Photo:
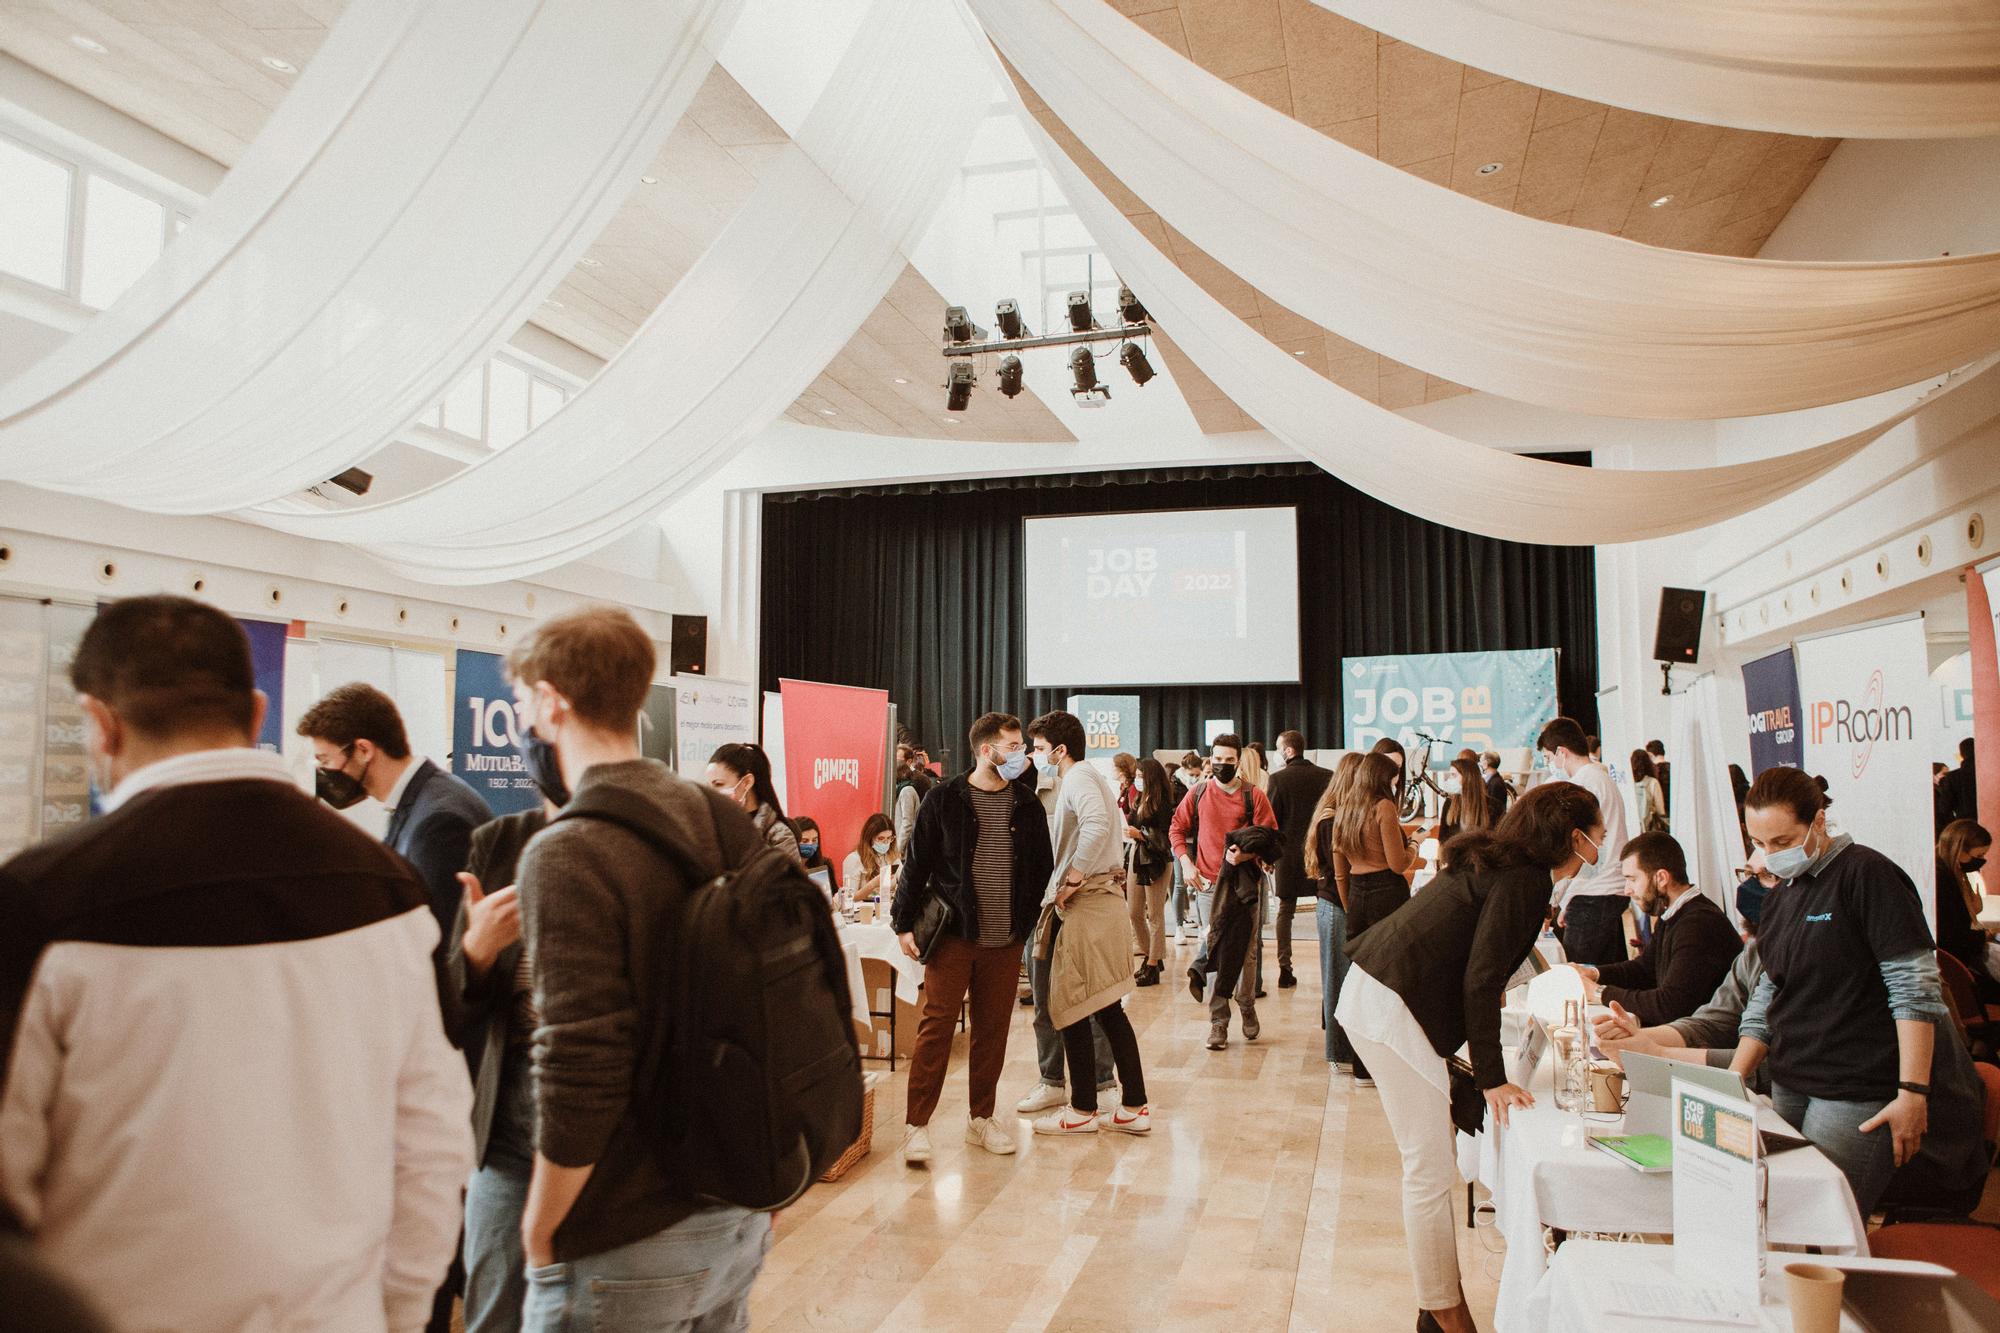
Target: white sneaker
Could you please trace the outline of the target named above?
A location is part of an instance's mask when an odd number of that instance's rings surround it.
[[[932,1156],[926,1126],[907,1126],[903,1142],[903,1154],[907,1165],[927,1164]]]
[[[1081,1112],[1065,1107],[1065,1109],[1036,1120],[1032,1126],[1036,1134],[1054,1135],[1095,1134],[1099,1127],[1097,1114]]]
[[[997,1155],[1011,1155],[1017,1151],[1017,1144],[1013,1135],[991,1118],[971,1118],[967,1124],[966,1141]]]
[[[1144,1135],[1150,1133],[1150,1120],[1149,1107],[1142,1107],[1135,1110],[1121,1105],[1103,1125],[1108,1129],[1133,1135]]]
[[[1043,1083],[1038,1085],[1035,1091],[1017,1103],[1015,1111],[1023,1116],[1064,1106],[1067,1100],[1066,1086]]]

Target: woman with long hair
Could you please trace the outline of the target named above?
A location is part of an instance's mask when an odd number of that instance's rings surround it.
[[[1338,893],[1345,906],[1347,939],[1350,943],[1410,901],[1410,888],[1406,875],[1413,861],[1413,851],[1400,823],[1394,785],[1401,774],[1397,762],[1385,754],[1370,753],[1356,770],[1331,815],[1333,864]],[[1353,1070],[1358,1087],[1375,1086],[1364,1059],[1356,1058]]]
[[[1492,811],[1492,802],[1476,760],[1460,757],[1453,762],[1442,782],[1442,787],[1447,797],[1438,834],[1441,843],[1447,843],[1460,833],[1479,830],[1497,823]]]
[[[1316,891],[1315,911],[1322,971],[1322,1017],[1325,1058],[1341,1073],[1352,1073],[1354,1056],[1333,1014],[1349,964],[1345,949],[1347,935],[1345,903],[1333,871],[1332,816],[1365,757],[1356,751],[1342,756],[1309,821],[1304,844],[1304,872]]]
[[[1644,748],[1631,751],[1630,760],[1632,779],[1639,796],[1639,828],[1641,832],[1670,832],[1664,789],[1658,778],[1656,765],[1652,755]]]
[[[900,860],[900,850],[895,842],[892,819],[880,812],[873,812],[864,821],[857,844],[844,860],[842,878],[850,901],[886,900],[893,888],[893,872]]]
[[[1989,831],[1973,819],[1958,819],[1947,824],[1936,842],[1935,890],[1937,947],[1962,962],[1978,984],[1982,1002],[1993,1003],[2000,998],[2000,983],[1992,975],[1988,960],[1988,932],[1977,924],[1983,904],[1969,876],[1983,869],[1993,840]]]
[[[762,747],[753,743],[732,743],[721,746],[711,755],[705,774],[708,785],[728,795],[750,815],[752,822],[768,845],[782,849],[797,858],[799,849],[795,834],[786,820],[774,785],[769,757]]]
[[[1553,885],[1616,851],[1606,849],[1596,797],[1575,783],[1551,783],[1523,795],[1496,828],[1462,834],[1447,848],[1445,869],[1416,898],[1356,941],[1336,1014],[1348,1039],[1379,1076],[1382,1104],[1403,1163],[1403,1215],[1419,1310],[1418,1330],[1473,1333],[1475,1327],[1460,1284],[1452,1201],[1458,1183],[1447,1057],[1468,1045],[1474,1082],[1483,1094],[1489,1115],[1505,1126],[1513,1106],[1533,1106],[1533,1096],[1509,1081],[1500,1042],[1502,996],[1508,981],[1530,952],[1544,922]]]
[[[1162,974],[1166,924],[1166,904],[1173,871],[1173,856],[1168,836],[1174,811],[1169,778],[1163,765],[1150,756],[1136,761],[1132,790],[1134,800],[1125,812],[1128,861],[1128,908],[1137,951],[1144,956],[1135,978],[1138,986],[1158,985]]]

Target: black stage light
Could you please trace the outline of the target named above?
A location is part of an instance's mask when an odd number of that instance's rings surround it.
[[[995,312],[996,324],[1002,337],[1009,340],[1018,339],[1025,336],[1026,332],[1020,316],[1017,302],[1012,299],[998,301]]]
[[[965,308],[961,306],[949,306],[945,315],[944,335],[950,342],[963,344],[984,336],[984,331],[972,323]]]
[[[1008,355],[1000,361],[998,374],[1000,391],[1007,399],[1012,399],[1023,391],[1023,367],[1020,358],[1014,355]]]
[[[954,412],[967,411],[972,390],[976,382],[976,373],[970,360],[953,361],[949,376],[947,410]]]
[[[1073,331],[1078,332],[1088,331],[1093,327],[1093,323],[1089,294],[1085,291],[1071,291],[1067,298],[1067,308],[1069,321]]]
[[[1146,309],[1138,300],[1129,287],[1120,287],[1118,294],[1118,303],[1121,316],[1126,324],[1138,324],[1146,321],[1148,317]]]
[[[1118,358],[1137,385],[1142,386],[1156,375],[1143,351],[1136,343],[1126,342],[1120,348]]]

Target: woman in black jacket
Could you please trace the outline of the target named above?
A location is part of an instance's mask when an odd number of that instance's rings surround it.
[[[1451,1202],[1457,1183],[1446,1057],[1469,1043],[1475,1082],[1503,1126],[1512,1106],[1533,1106],[1533,1096],[1508,1080],[1500,1045],[1501,1004],[1506,983],[1530,952],[1545,920],[1552,886],[1604,857],[1602,818],[1593,795],[1573,783],[1556,783],[1534,788],[1516,803],[1496,829],[1463,834],[1445,849],[1446,868],[1412,900],[1349,944],[1350,967],[1335,1016],[1374,1077],[1404,1164],[1403,1210],[1416,1287],[1420,1329],[1472,1333],[1475,1326],[1460,1285]]]

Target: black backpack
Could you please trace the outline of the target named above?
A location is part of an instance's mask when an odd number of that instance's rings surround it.
[[[691,1196],[768,1212],[793,1204],[861,1135],[863,1088],[843,952],[825,894],[791,855],[764,842],[745,821],[718,818],[720,797],[707,793],[725,866],[696,864],[663,810],[633,793],[600,787],[564,810],[562,817],[604,819],[638,836],[682,870],[690,887],[670,921],[665,1013],[649,1017],[636,1081],[640,1110],[658,1128],[662,1162]]]

